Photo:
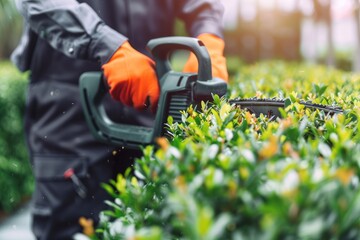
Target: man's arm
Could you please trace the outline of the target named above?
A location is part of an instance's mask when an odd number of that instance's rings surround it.
[[[104,75],[109,84],[111,96],[127,105],[140,109],[146,108],[148,98],[152,109],[156,108],[159,95],[159,88],[153,61],[146,56],[133,49],[128,42],[126,37],[117,32],[106,25],[89,5],[83,3],[79,3],[75,0],[18,0],[18,6],[24,17],[27,21],[31,29],[40,37],[44,39],[55,49],[70,57],[82,59],[99,60],[104,71]]]
[[[196,37],[202,41],[207,48],[212,62],[212,76],[222,79],[227,82],[229,77],[227,72],[226,59],[224,56],[224,51],[225,43],[223,39],[223,13],[224,9],[223,6],[219,0],[181,0],[181,11],[179,12],[179,16],[185,23],[188,32],[192,37]],[[194,54],[190,54],[189,58],[183,69],[184,72],[198,72],[198,63]]]
[[[22,14],[32,30],[40,37],[44,39],[54,48],[70,57],[83,59],[96,60],[103,64],[107,62],[114,53],[127,39],[127,38],[109,27],[104,23],[90,6],[84,3],[79,3],[75,0],[18,0],[18,6]]]
[[[221,38],[223,38],[223,16],[224,8],[220,1],[221,0],[176,0],[176,4],[180,4],[177,6],[178,12],[178,17],[185,22],[185,25],[188,32],[192,37],[196,37],[204,33],[212,34]]]

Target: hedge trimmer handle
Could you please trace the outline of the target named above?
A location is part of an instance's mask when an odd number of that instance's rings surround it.
[[[211,62],[210,57],[207,50],[205,46],[199,39],[186,37],[164,37],[150,40],[147,46],[154,58],[156,65],[156,69],[158,77],[160,80],[160,85],[162,85],[161,80],[164,80],[163,76],[167,73],[171,71],[171,67],[170,60],[171,53],[177,50],[187,50],[195,54],[198,61],[198,80],[203,81],[212,80],[212,73]]]
[[[181,110],[186,110],[190,104],[204,100],[212,100],[212,93],[221,96],[225,94],[227,90],[227,84],[223,81],[219,79],[212,79],[211,75],[211,62],[210,57],[204,45],[195,38],[177,37],[168,37],[164,38],[151,40],[148,45],[149,49],[154,56],[161,91],[156,115],[154,128],[130,125],[113,122],[107,115],[101,101],[108,92],[106,85],[103,80],[101,72],[89,72],[81,75],[80,80],[81,100],[87,122],[93,135],[98,139],[106,142],[137,149],[143,145],[152,144],[156,138],[164,135],[164,126],[169,115],[176,121],[181,121]],[[199,75],[195,73],[181,73],[172,71],[170,67],[169,58],[170,53],[180,49],[185,49],[194,53],[198,60],[199,64]]]
[[[162,92],[168,78],[167,74],[172,73],[170,61],[170,57],[171,53],[177,50],[187,50],[195,54],[198,62],[198,73],[192,88],[192,97],[194,101],[212,100],[212,94],[216,94],[222,96],[226,94],[227,89],[227,85],[224,80],[212,77],[212,69],[210,56],[204,44],[198,38],[182,37],[164,37],[150,40],[147,46],[154,58],[156,65],[156,69]]]
[[[108,92],[108,87],[105,83],[101,72],[87,72],[81,75],[80,79],[81,101],[87,123],[91,131],[95,138],[102,141],[114,143],[118,145],[125,145],[133,148],[138,146],[138,142],[150,143],[152,139],[152,129],[149,128],[118,123],[113,122],[108,116],[102,103],[102,100]]]

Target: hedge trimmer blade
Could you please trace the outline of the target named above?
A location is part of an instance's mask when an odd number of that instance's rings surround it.
[[[254,98],[242,99],[236,99],[230,100],[230,103],[238,106],[243,109],[247,109],[249,112],[258,116],[262,114],[270,118],[274,118],[281,117],[281,112],[280,114],[279,108],[284,108],[288,105],[290,105],[286,102],[291,100],[287,99],[275,99],[277,98],[267,99],[258,98]],[[299,103],[303,105],[307,108],[314,110],[319,110],[331,115],[344,112],[341,108],[337,106],[333,106],[317,104],[311,102],[301,101]]]

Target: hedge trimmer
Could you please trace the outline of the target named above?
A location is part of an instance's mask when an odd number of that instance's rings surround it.
[[[152,54],[155,60],[161,93],[153,127],[147,127],[123,124],[114,122],[107,116],[104,107],[101,103],[103,98],[108,92],[108,88],[103,80],[100,72],[92,72],[84,73],[80,79],[81,99],[87,122],[94,136],[99,140],[131,148],[137,149],[141,146],[154,143],[155,139],[164,135],[165,131],[164,127],[169,116],[171,116],[175,122],[181,122],[181,111],[185,110],[192,104],[197,104],[203,101],[213,101],[213,93],[221,96],[225,95],[227,91],[227,85],[222,79],[212,78],[211,67],[211,61],[206,48],[198,39],[183,37],[167,37],[152,40],[148,43],[148,47]],[[282,117],[278,108],[284,108],[289,100],[283,99],[260,99],[256,98],[242,99],[237,99],[229,100],[230,103],[245,109],[258,116],[262,113],[270,118]],[[198,73],[182,73],[172,71],[169,60],[170,54],[177,50],[188,50],[194,53],[197,58],[199,67]],[[308,108],[323,111],[328,114],[334,114],[342,112],[341,108],[330,106],[321,105],[303,101],[298,102]]]

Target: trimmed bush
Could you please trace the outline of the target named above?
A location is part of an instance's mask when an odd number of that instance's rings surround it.
[[[0,198],[0,211],[9,212],[18,206],[20,202],[31,194],[33,187],[33,179],[26,149],[24,137],[23,117],[25,101],[25,89],[27,85],[26,76],[22,75],[8,62],[0,62],[0,69],[0,142],[0,187],[1,191]]]
[[[172,140],[158,139],[158,148],[150,146],[144,148],[143,157],[137,160],[133,169],[103,187],[114,197],[114,201],[107,202],[111,209],[102,213],[100,227],[92,239],[357,239],[360,234],[360,192],[359,188],[360,160],[360,125],[359,76],[318,66],[277,62],[265,62],[254,65],[240,67],[238,75],[231,80],[230,97],[276,97],[289,99],[289,106],[282,110],[283,118],[271,121],[265,116],[256,117],[238,107],[230,105],[227,100],[214,96],[214,102],[191,108],[184,112],[181,124],[168,119],[168,131],[174,136]],[[316,103],[339,105],[345,109],[344,113],[333,116],[303,108],[298,103],[300,99],[310,100]]]

